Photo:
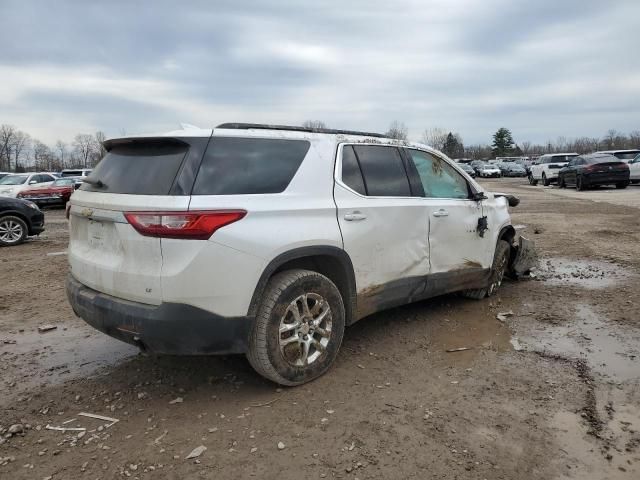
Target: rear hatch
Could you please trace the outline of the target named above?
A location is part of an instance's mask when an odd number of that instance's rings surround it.
[[[171,138],[159,137],[116,140],[105,143],[108,152],[82,186],[72,196],[70,208],[70,234],[69,259],[72,275],[80,282],[98,291],[128,300],[157,305],[162,301],[161,281],[162,257],[160,238],[140,235],[125,217],[125,212],[167,212],[188,210],[193,179],[209,138]]]

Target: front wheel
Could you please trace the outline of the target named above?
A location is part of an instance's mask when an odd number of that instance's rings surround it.
[[[533,175],[531,174],[529,174],[529,181],[530,185],[535,186],[537,185],[538,181],[534,179]]]
[[[462,292],[462,295],[468,298],[477,299],[479,300],[493,295],[500,287],[507,271],[510,255],[510,246],[508,242],[500,239],[497,244],[491,271],[490,279],[487,287],[480,289],[466,290]]]
[[[564,180],[564,177],[559,176],[558,179],[558,187],[562,189],[565,188],[566,188],[566,184]]]
[[[576,190],[580,191],[584,191],[586,189],[586,185],[585,184],[582,176],[581,175],[576,178]]]
[[[0,218],[0,246],[10,246],[17,245],[24,242],[28,234],[28,229],[26,224],[20,217],[9,215]]]
[[[343,338],[345,326],[345,309],[340,292],[332,281],[317,272],[295,269],[276,274],[268,283],[252,330],[249,337],[248,359],[253,368],[264,377],[276,383],[287,386],[299,385],[310,381],[324,374],[335,360]]]

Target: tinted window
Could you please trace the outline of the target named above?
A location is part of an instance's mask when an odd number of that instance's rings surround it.
[[[310,146],[309,142],[300,140],[213,137],[209,144],[196,179],[193,195],[220,195],[280,193],[286,189],[302,162]]]
[[[374,146],[359,145],[353,147],[358,159],[362,172],[368,196],[411,196],[408,178],[398,149],[394,147]]]
[[[469,198],[469,194],[468,185],[465,179],[451,166],[445,161],[426,152],[415,150],[408,150],[420,177],[425,193],[425,197],[436,198],[451,198],[464,199]]]
[[[618,159],[627,160],[633,159],[639,153],[636,151],[632,152],[619,152],[614,154]]]
[[[362,175],[359,164],[352,147],[350,146],[344,146],[342,152],[342,181],[344,183],[355,191],[363,195],[366,195],[366,191]]]
[[[550,163],[558,163],[567,162],[572,159],[576,157],[576,155],[557,155],[552,157]]]
[[[603,163],[616,163],[620,162],[620,159],[616,158],[616,156],[612,155],[601,155],[603,156],[590,157],[586,157],[585,159],[586,163],[590,164]]]
[[[88,183],[82,183],[81,190],[110,193],[150,195],[168,195],[174,180],[189,147],[181,142],[169,140],[159,140],[157,141],[145,141],[116,145],[107,153],[92,172],[88,179],[102,182],[103,186],[99,187]]]

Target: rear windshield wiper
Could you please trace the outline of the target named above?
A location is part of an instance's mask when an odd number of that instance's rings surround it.
[[[94,186],[98,188],[103,188],[107,186],[102,182],[103,181],[97,179],[85,178],[84,180],[83,178],[83,183],[87,183]]]

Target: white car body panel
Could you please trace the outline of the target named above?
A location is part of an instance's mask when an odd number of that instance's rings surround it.
[[[628,162],[629,166],[630,174],[630,180],[634,182],[636,182],[640,181],[640,155],[638,155],[632,160]]]

